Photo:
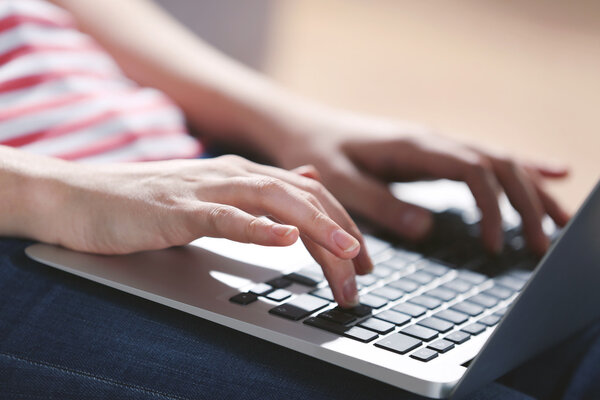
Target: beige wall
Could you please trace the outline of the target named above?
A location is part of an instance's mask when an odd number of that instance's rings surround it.
[[[266,71],[288,87],[326,102],[359,110],[427,122],[452,135],[503,148],[520,155],[545,160],[557,160],[572,165],[572,176],[568,181],[550,186],[571,209],[575,209],[600,176],[600,1],[515,1],[469,0],[465,1],[351,0],[279,0],[272,10]]]

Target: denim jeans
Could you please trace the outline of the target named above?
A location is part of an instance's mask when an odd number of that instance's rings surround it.
[[[377,399],[382,398],[415,399],[419,397],[385,384],[233,330],[42,265],[27,259],[23,251],[29,242],[4,238],[0,243],[0,399],[132,398],[181,399]],[[599,398],[600,342],[600,324],[594,324],[585,331],[471,395],[471,399]]]

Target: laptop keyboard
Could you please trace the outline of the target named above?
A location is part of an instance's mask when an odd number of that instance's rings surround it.
[[[313,265],[257,285],[248,291],[231,297],[230,301],[245,306],[263,297],[279,304],[269,310],[270,314],[304,324],[421,361],[426,362],[443,355],[498,324],[508,307],[527,281],[537,259],[526,250],[518,226],[505,231],[506,247],[500,255],[490,256],[481,247],[476,225],[466,225],[459,211],[450,210],[436,215],[434,235],[426,242],[417,246],[383,241],[366,235],[368,246],[375,263],[375,269],[368,275],[356,277],[361,303],[352,309],[343,309],[337,306],[319,266]],[[298,295],[286,290],[293,283],[307,287],[308,292]]]

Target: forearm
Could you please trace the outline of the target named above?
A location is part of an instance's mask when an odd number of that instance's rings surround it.
[[[114,0],[97,1],[91,0],[54,0],[61,6],[69,10],[75,17],[83,30],[95,37],[111,54],[130,77],[140,83],[161,89],[174,99],[183,109],[191,123],[210,138],[214,138],[255,148],[269,154],[283,145],[278,124],[287,119],[286,114],[306,106],[305,102],[294,97],[257,73],[230,59],[203,42],[192,33],[149,1],[139,0],[118,1]]]
[[[0,197],[2,204],[0,208],[0,236],[7,236],[51,240],[47,237],[40,237],[41,228],[44,223],[43,216],[55,214],[60,206],[58,183],[66,173],[69,163],[59,160],[30,154],[0,145]]]

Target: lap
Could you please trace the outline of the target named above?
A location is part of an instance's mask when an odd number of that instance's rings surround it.
[[[44,266],[27,259],[22,251],[28,242],[13,240],[0,240],[0,373],[0,392],[2,398],[108,398],[112,397],[181,399],[194,398],[284,398],[339,399],[386,398],[414,399],[418,397],[393,387],[264,341],[201,319]],[[497,382],[488,385],[471,397],[475,399],[511,398],[522,399],[530,398],[519,390],[530,390],[523,382],[533,381],[526,375],[537,376],[543,362],[532,367],[535,374],[521,368]],[[561,386],[580,394],[590,389],[592,361],[577,355],[565,363],[564,356],[549,354],[549,359],[564,357],[555,364],[569,367],[561,373]],[[588,331],[584,348],[595,349],[595,361],[600,357],[597,330]],[[558,373],[558,367],[540,374]],[[576,379],[570,379],[570,371],[577,371]],[[550,387],[550,391],[556,392],[559,387]]]

